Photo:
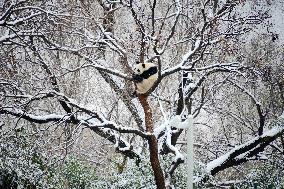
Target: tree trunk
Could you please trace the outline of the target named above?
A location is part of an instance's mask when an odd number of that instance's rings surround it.
[[[158,154],[158,144],[157,140],[155,136],[151,136],[148,141],[150,154],[150,160],[153,172],[154,172],[155,181],[156,183],[157,189],[165,189],[165,178],[162,169],[160,165]],[[152,111],[150,106],[148,102],[147,101],[147,95],[138,95],[138,98],[144,110],[145,118],[146,131],[150,133],[153,133],[153,128]]]

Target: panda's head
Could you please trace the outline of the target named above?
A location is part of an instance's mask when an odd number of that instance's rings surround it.
[[[157,66],[155,64],[147,62],[148,63],[137,63],[134,67],[134,73],[138,75],[144,74],[143,73],[151,68],[157,68]]]

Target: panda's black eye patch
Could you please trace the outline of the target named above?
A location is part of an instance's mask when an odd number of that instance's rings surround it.
[[[138,72],[141,72],[139,71],[141,70],[137,69]]]
[[[145,64],[143,62],[142,67],[145,68]]]

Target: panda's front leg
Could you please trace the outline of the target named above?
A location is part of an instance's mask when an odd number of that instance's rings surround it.
[[[143,77],[141,75],[135,74],[134,74],[132,78],[135,83],[139,83],[143,81]]]
[[[134,98],[137,97],[138,93],[137,84],[139,85],[139,83],[142,83],[144,79],[141,75],[135,74],[132,76],[132,78],[135,84],[135,90],[132,94]]]

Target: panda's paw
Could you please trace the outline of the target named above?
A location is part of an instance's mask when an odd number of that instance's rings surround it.
[[[134,81],[138,83],[138,82],[142,82],[143,81],[143,77],[140,76],[140,75],[134,74],[136,75],[132,75],[134,76],[132,77]]]

